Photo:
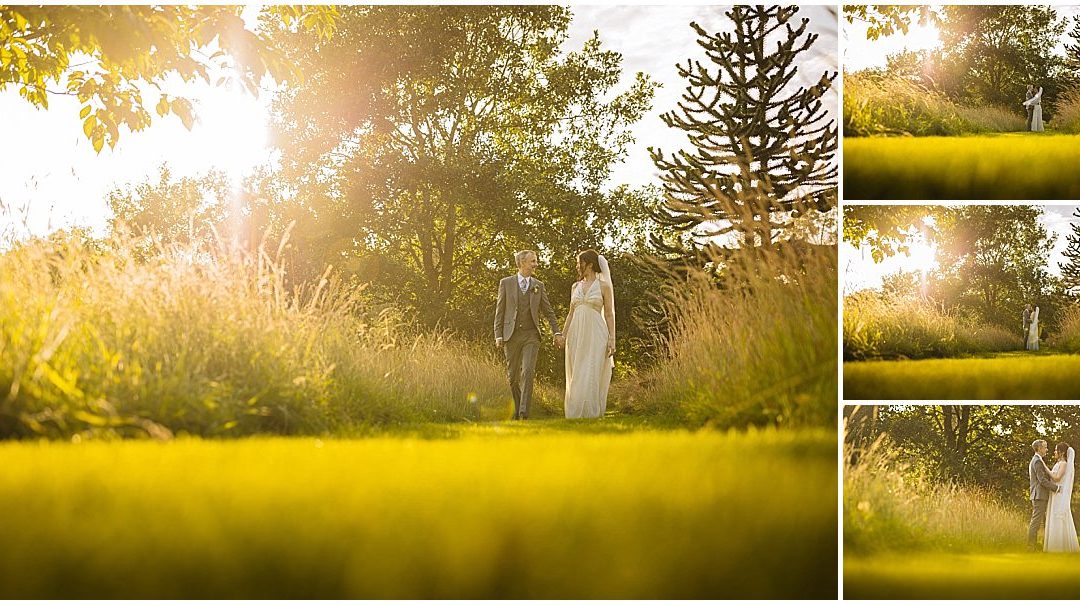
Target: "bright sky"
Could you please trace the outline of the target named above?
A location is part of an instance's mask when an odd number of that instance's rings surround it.
[[[5,144],[0,146],[0,237],[25,221],[33,234],[77,224],[103,230],[110,215],[104,198],[111,189],[155,178],[161,164],[168,163],[176,176],[201,174],[215,168],[224,170],[237,180],[246,172],[271,160],[266,138],[268,93],[256,99],[244,93],[200,85],[180,84],[188,96],[197,100],[198,125],[188,132],[175,117],[156,120],[150,128],[137,134],[121,130],[121,139],[115,150],[106,149],[98,156],[82,135],[77,99],[56,95],[50,98],[50,110],[34,110],[11,86],[0,93],[0,111],[5,123]],[[662,84],[655,97],[654,108],[635,128],[636,141],[626,162],[615,168],[611,184],[641,185],[658,181],[646,147],[657,146],[668,152],[686,144],[683,136],[664,125],[658,115],[674,108],[685,86],[674,67],[691,57],[704,58],[688,22],[696,20],[709,31],[725,28],[724,7],[710,6],[576,6],[567,48],[576,49],[597,29],[605,46],[623,53],[624,88],[638,71],[644,71]],[[837,70],[837,25],[833,7],[804,6],[800,13],[812,19],[809,29],[822,35],[800,70],[801,84],[813,84],[824,70]],[[833,91],[825,104],[836,115],[837,97]]]
[[[910,241],[911,255],[897,254],[879,263],[874,263],[870,255],[869,249],[858,249],[846,242],[842,242],[840,253],[845,272],[844,281],[844,295],[868,288],[877,288],[882,285],[884,277],[903,271],[907,272],[932,269],[937,267],[934,253],[936,246],[929,245],[920,235]],[[1067,247],[1066,237],[1071,231],[1071,222],[1080,220],[1072,216],[1073,211],[1078,208],[1080,204],[1064,205],[1042,205],[1045,212],[1041,220],[1054,242],[1047,269],[1050,274],[1060,276],[1059,264],[1065,261],[1063,253]]]
[[[935,48],[941,44],[936,28],[932,25],[917,25],[917,16],[915,22],[909,29],[908,33],[904,35],[898,33],[873,40],[867,40],[866,35],[868,24],[859,21],[849,24],[845,20],[843,25],[844,47],[844,69],[849,72],[853,72],[872,67],[884,67],[888,56],[907,50],[915,51]],[[1069,18],[1080,13],[1080,6],[1055,6],[1059,18]],[[1063,52],[1065,39],[1063,39],[1057,50]],[[941,5],[931,5],[936,8]]]

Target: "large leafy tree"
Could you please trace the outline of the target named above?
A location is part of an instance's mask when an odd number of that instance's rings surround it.
[[[973,311],[984,321],[1012,328],[1026,303],[1038,303],[1051,289],[1047,266],[1053,243],[1040,219],[1044,210],[1031,206],[957,206],[948,208],[940,214],[936,226],[939,246],[937,256],[941,269],[939,294],[953,305]]]
[[[807,32],[808,19],[798,19],[799,7],[736,6],[726,13],[734,30],[712,33],[691,22],[708,59],[708,66],[695,59],[677,67],[680,75],[687,80],[687,88],[678,109],[661,116],[668,126],[685,132],[694,149],[666,156],[661,149],[649,149],[665,184],[666,202],[658,215],[658,221],[693,235],[697,248],[715,248],[723,235],[737,234],[737,245],[769,247],[791,235],[786,229],[792,222],[792,211],[825,210],[835,207],[837,130],[822,102],[837,73],[823,72],[810,87],[791,84],[818,35]],[[661,248],[671,248],[658,241]]]
[[[1080,294],[1080,223],[1074,221],[1070,223],[1071,232],[1067,236],[1067,247],[1063,254],[1066,259],[1066,263],[1059,263],[1064,290],[1074,296]],[[1080,219],[1080,207],[1073,211],[1073,217]]]
[[[195,120],[190,100],[169,94],[165,82],[172,77],[210,82],[233,79],[255,93],[264,74],[280,80],[299,76],[263,34],[247,29],[240,16],[243,6],[46,6],[0,5],[0,91],[13,86],[32,106],[48,108],[50,96],[63,95],[78,97],[84,133],[99,153],[105,144],[114,147],[119,139],[121,126],[136,132],[150,125],[153,110],[158,116],[177,115],[189,129]],[[303,28],[325,38],[333,29],[335,10],[331,7],[275,6],[264,9],[265,16],[287,28]],[[144,98],[148,88],[158,95],[152,109]]]
[[[621,56],[604,48],[596,34],[580,49],[564,52],[570,10],[555,6],[358,6],[343,8],[341,26],[334,38],[322,43],[309,34],[281,34],[282,44],[290,47],[289,59],[308,76],[276,102],[277,141],[283,151],[283,174],[292,192],[286,213],[299,221],[294,236],[299,258],[318,266],[332,261],[371,285],[371,291],[410,305],[426,320],[479,329],[486,321],[494,277],[511,269],[511,252],[522,247],[539,248],[542,261],[559,263],[568,280],[574,251],[586,246],[620,245],[626,223],[632,223],[645,193],[621,189],[606,194],[600,188],[632,139],[629,128],[648,108],[655,85],[642,73],[619,92]]]

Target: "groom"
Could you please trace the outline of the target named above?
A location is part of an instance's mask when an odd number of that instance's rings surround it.
[[[495,344],[504,350],[509,381],[515,404],[514,419],[527,419],[531,402],[536,361],[540,343],[540,313],[542,312],[554,335],[553,339],[556,346],[562,346],[563,338],[543,283],[532,276],[537,264],[537,254],[529,249],[515,253],[518,274],[500,280],[494,323]]]
[[[1052,480],[1043,459],[1049,449],[1045,440],[1038,439],[1031,444],[1035,454],[1029,464],[1029,491],[1032,504],[1032,513],[1029,525],[1028,542],[1030,550],[1036,550],[1037,534],[1040,528],[1045,525],[1048,502],[1050,492],[1057,493],[1061,489]]]

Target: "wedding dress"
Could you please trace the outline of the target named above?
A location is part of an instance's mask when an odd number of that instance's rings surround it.
[[[1027,349],[1036,351],[1039,350],[1039,329],[1038,325],[1039,315],[1039,309],[1037,306],[1033,312],[1028,330]]]
[[[1057,493],[1051,493],[1049,497],[1044,544],[1044,550],[1048,552],[1080,552],[1080,543],[1078,539],[1071,508],[1071,499],[1074,476],[1074,450],[1071,446],[1068,450],[1066,460],[1059,460],[1055,465],[1053,475],[1061,472],[1064,464],[1064,472],[1059,483],[1061,491]]]
[[[1025,105],[1031,105],[1033,108],[1031,127],[1032,132],[1044,132],[1044,127],[1042,115],[1041,100],[1043,89],[1040,87],[1037,92],[1032,98],[1025,101]]]
[[[581,282],[575,285],[571,295],[571,319],[565,335],[566,341],[565,367],[566,385],[564,404],[566,418],[596,418],[604,415],[614,359],[607,355],[609,330],[604,314],[604,304],[601,286],[601,275],[588,284]],[[607,274],[606,261],[602,261],[601,268]]]

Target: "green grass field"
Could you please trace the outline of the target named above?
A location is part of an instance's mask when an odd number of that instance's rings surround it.
[[[1075,555],[1039,553],[983,554],[896,554],[869,557],[844,557],[844,599],[1075,599],[1080,592],[1080,558]]]
[[[1080,176],[1075,169],[1080,163],[1080,135],[1019,133],[996,135],[937,137],[844,137],[844,194],[846,199],[892,199],[915,200],[977,199],[1080,199]]]
[[[942,359],[846,362],[843,369],[844,398],[865,400],[890,399],[1080,399],[1080,355],[1005,353],[986,358]]]
[[[835,598],[837,587],[836,434],[830,431],[688,432],[610,418],[600,422],[549,421],[420,426],[379,436],[346,439],[256,438],[233,440],[0,442],[0,513],[3,547],[0,551],[0,596],[7,598],[774,598]]]

